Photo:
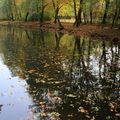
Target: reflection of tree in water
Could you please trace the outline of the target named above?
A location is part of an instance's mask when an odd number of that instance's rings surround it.
[[[56,48],[54,49],[59,50],[60,48],[60,41],[64,34],[59,32],[60,31],[56,31],[55,34],[56,44]]]
[[[55,111],[57,103],[59,103],[61,102],[61,98],[59,96],[59,90],[64,82],[63,75],[63,71],[60,66],[60,59],[62,59],[63,58],[59,58],[60,54],[57,50],[57,52],[54,52],[54,48],[52,51],[51,47],[55,48],[54,44],[50,45],[44,43],[49,41],[46,40],[46,42],[44,39],[44,34],[42,34],[43,31],[37,32],[38,33],[32,32],[27,31],[23,33],[22,34],[20,38],[21,39],[16,39],[16,36],[13,36],[17,33],[12,33],[8,34],[4,39],[3,46],[4,46],[3,53],[5,53],[5,59],[6,63],[15,75],[17,75],[20,77],[27,79],[27,82],[29,86],[28,89],[29,93],[33,96],[33,100],[37,105],[41,107],[45,106],[45,112],[49,110],[49,113],[56,114],[51,116],[58,117],[58,115],[57,111]],[[23,40],[26,43],[22,43]],[[51,89],[48,90],[49,86]],[[41,33],[43,36],[43,37],[41,37]],[[36,35],[38,37],[33,37]],[[41,102],[41,105],[38,104]],[[24,76],[24,77],[22,76],[23,74]],[[10,44],[5,44],[8,43]],[[45,115],[44,113],[43,116]]]
[[[83,39],[78,38],[80,37],[75,37],[75,42],[71,63],[67,63],[66,66],[68,66],[70,71],[70,72],[67,71],[70,77],[71,81],[69,87],[66,87],[65,92],[66,93],[72,94],[76,96],[76,101],[75,99],[70,103],[76,102],[73,104],[77,103],[76,106],[73,106],[73,110],[70,112],[69,110],[69,113],[72,117],[74,113],[73,112],[78,106],[82,106],[79,109],[80,114],[76,114],[76,119],[87,119],[93,118],[98,119],[119,119],[119,115],[118,113],[120,109],[119,102],[120,98],[119,93],[119,86],[120,88],[119,80],[120,82],[119,72],[120,68],[119,63],[119,56],[120,58],[119,51],[119,45],[106,47],[106,41],[102,41],[104,42],[100,46],[103,52],[102,53],[100,58],[100,54],[97,56],[95,56],[92,50],[92,49],[94,42],[92,45],[92,41],[87,42]],[[96,73],[94,73],[94,69],[96,69]],[[70,99],[69,98],[65,101],[69,101]],[[68,109],[72,108],[70,105]],[[113,44],[113,42],[110,43]],[[85,47],[88,46],[87,48]],[[109,50],[111,49],[112,51]],[[97,68],[96,67],[97,64]]]
[[[1,103],[0,106],[0,113],[1,113],[3,105]]]
[[[28,39],[29,40],[30,40],[33,45],[36,45],[36,43],[39,47],[40,45],[44,47],[45,45],[44,37],[44,33],[43,30],[38,31],[40,32],[36,31],[30,31],[26,30],[25,33],[26,31],[26,35]],[[38,41],[39,39],[39,43]]]
[[[72,55],[68,53],[66,57],[61,54],[59,47],[61,37],[62,39],[62,34],[56,32],[54,37],[54,33],[50,40],[51,33],[50,35],[42,31],[22,31],[11,30],[8,35],[4,39],[3,46],[3,52],[5,56],[5,62],[13,72],[19,76],[23,75],[26,80],[28,84],[28,91],[32,97],[35,105],[29,107],[35,112],[41,113],[40,115],[43,117],[47,116],[48,119],[50,119],[50,115],[55,116],[59,118],[59,113],[61,114],[60,117],[63,120],[79,120],[95,119],[99,120],[110,119],[118,120],[118,111],[120,110],[119,101],[120,98],[119,93],[119,83],[120,73],[119,75],[120,67],[119,65],[120,61],[120,47],[117,41],[110,42],[104,41],[101,42],[97,41],[93,41],[89,39],[80,37],[75,37],[73,50]],[[60,51],[55,51],[54,48],[58,49]]]

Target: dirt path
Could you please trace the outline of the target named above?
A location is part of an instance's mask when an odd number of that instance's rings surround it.
[[[62,24],[64,27],[65,28],[59,31],[63,33],[73,34],[79,36],[87,36],[92,37],[96,39],[97,39],[101,38],[99,39],[113,40],[114,38],[118,38],[116,39],[120,40],[120,29],[116,28],[118,27],[114,28],[111,29],[111,26],[107,25],[93,25],[95,24],[91,25],[90,24],[84,25],[79,25],[81,26],[77,28],[72,26],[74,25],[71,23],[62,23]],[[55,24],[54,23],[49,21],[44,23],[41,27],[40,26],[39,22],[26,22],[16,21],[12,22],[6,21],[0,21],[0,25],[5,26],[12,26],[17,27],[28,28],[35,29],[42,28],[40,29],[54,31],[57,29]]]

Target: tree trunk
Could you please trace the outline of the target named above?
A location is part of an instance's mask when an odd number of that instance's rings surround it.
[[[44,6],[41,11],[40,19],[40,23],[43,23],[44,13]]]
[[[118,0],[117,7],[118,8],[118,12],[116,18],[116,23],[117,25],[119,20],[120,14],[120,6],[119,8],[120,4],[120,1]]]
[[[55,49],[58,50],[60,49],[60,41],[63,35],[63,33],[61,33],[58,31],[55,32],[56,45]]]
[[[83,0],[80,0],[80,1],[79,5],[80,3],[78,13],[76,18],[75,25],[77,28],[82,22],[82,10]]]
[[[77,19],[77,15],[76,4],[76,0],[73,0],[74,8],[75,21],[74,25],[76,25]]]
[[[55,10],[55,12],[54,23],[57,23],[58,16],[59,10],[58,6]]]
[[[112,28],[114,26],[117,15],[117,5],[116,7],[115,14],[114,15],[112,23]]]
[[[117,24],[119,17],[120,11],[119,4],[120,6],[120,1],[116,0],[116,7],[115,12],[112,23],[112,28],[115,24],[116,23]]]
[[[84,24],[88,23],[87,22],[86,17],[86,13],[84,11],[83,15],[84,19]]]
[[[40,19],[40,23],[43,23],[44,17],[44,11],[47,5],[47,3],[45,6],[44,0],[42,0],[42,4],[41,13]]]
[[[90,23],[91,25],[93,21],[92,14],[93,16],[92,5],[92,0],[90,3]]]
[[[14,21],[14,16],[12,12],[11,13],[10,20]]]
[[[27,17],[28,19],[29,12],[27,12],[25,16],[25,22],[27,22]]]
[[[111,0],[105,0],[105,9],[103,17],[102,24],[106,24],[106,21],[108,12],[110,1]]]

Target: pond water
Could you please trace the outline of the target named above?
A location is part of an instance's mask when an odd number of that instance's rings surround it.
[[[54,32],[55,33],[39,30],[28,30],[13,28],[2,28],[1,26],[0,31],[0,120],[119,120],[120,118],[120,42],[116,40],[115,41],[107,40],[95,40],[85,37],[78,37],[71,35],[59,33],[58,31]]]

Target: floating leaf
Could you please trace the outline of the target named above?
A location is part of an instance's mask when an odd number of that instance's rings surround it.
[[[72,94],[68,94],[67,96],[70,97],[74,97],[72,98],[76,97],[76,96]]]
[[[84,113],[88,113],[87,109],[86,111],[81,105],[78,110],[79,112]]]
[[[49,67],[49,64],[46,63],[44,66],[44,68],[47,67]]]
[[[120,113],[116,113],[115,116],[120,117]]]
[[[85,115],[85,117],[90,119],[90,116],[89,115]]]
[[[95,120],[95,119],[94,115],[91,120]]]
[[[40,106],[41,105],[45,104],[45,102],[39,102]]]
[[[46,81],[42,80],[41,79],[41,83],[46,83]]]
[[[28,69],[28,73],[32,74],[32,73],[36,72],[36,69],[30,69],[29,71]]]

